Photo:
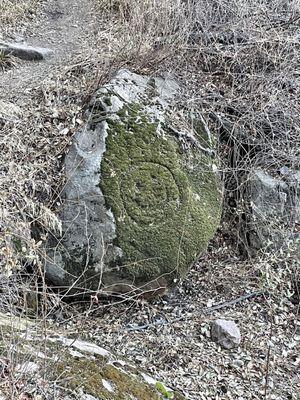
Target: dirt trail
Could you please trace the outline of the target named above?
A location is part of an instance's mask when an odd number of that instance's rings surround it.
[[[27,62],[19,61],[17,67],[0,73],[1,100],[13,101],[21,106],[30,96],[30,90],[35,87],[39,86],[44,80],[59,73],[65,67],[73,64],[79,55],[89,55],[95,47],[93,45],[97,30],[97,23],[93,15],[92,8],[93,4],[93,0],[48,0],[41,8],[42,10],[38,12],[39,20],[30,25],[27,30],[27,35],[24,39],[28,45],[40,47],[46,47],[54,50],[54,55],[47,60],[36,62]]]

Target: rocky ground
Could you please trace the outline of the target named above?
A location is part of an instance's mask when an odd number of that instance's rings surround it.
[[[281,277],[289,265],[275,262],[271,255],[266,259],[253,262],[241,261],[224,240],[220,239],[212,245],[213,249],[194,267],[190,274],[179,287],[158,300],[124,299],[105,300],[93,298],[90,305],[84,304],[69,305],[59,301],[48,309],[49,323],[61,325],[73,335],[91,339],[101,345],[126,356],[172,387],[176,387],[190,400],[206,399],[259,399],[298,400],[300,391],[299,359],[300,339],[299,306],[292,303],[291,286],[282,284]],[[58,173],[59,160],[76,129],[83,124],[84,103],[90,92],[91,84],[104,79],[95,66],[99,56],[93,45],[99,22],[92,17],[90,1],[77,1],[51,0],[43,4],[39,17],[8,31],[1,28],[1,33],[7,40],[21,36],[30,44],[51,48],[56,54],[46,62],[34,63],[17,60],[15,67],[0,73],[1,91],[0,113],[1,141],[1,204],[4,211],[1,217],[13,227],[26,242],[26,225],[17,216],[20,212],[33,218],[46,228],[58,224],[52,211],[58,196],[51,191],[52,184],[62,180]],[[241,343],[237,348],[227,350],[217,345],[210,337],[211,322],[218,318],[223,318],[235,321],[241,330]],[[36,244],[29,251],[27,242],[24,252],[31,263],[34,258],[39,262],[41,255]],[[12,268],[15,264],[6,240],[3,250]],[[2,287],[2,305],[8,300]],[[240,297],[251,293],[255,294],[247,299]],[[239,300],[234,304],[226,304],[232,300]],[[220,309],[214,310],[215,305],[221,305]],[[105,28],[100,36],[105,38]]]

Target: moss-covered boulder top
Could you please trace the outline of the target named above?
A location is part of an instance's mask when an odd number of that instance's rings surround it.
[[[103,348],[99,344],[89,341],[79,339],[76,332],[67,332],[61,328],[48,326],[44,321],[31,321],[26,319],[0,313],[0,375],[1,379],[0,392],[0,399],[4,400],[13,399],[26,399],[97,400],[162,400],[166,399],[185,400],[184,396],[174,388],[170,388],[147,372],[142,370],[127,360]]]
[[[206,248],[219,223],[221,204],[220,189],[214,166],[212,143],[213,139],[194,113],[177,107],[175,101],[180,88],[173,80],[140,76],[123,69],[110,83],[98,90],[89,107],[86,126],[76,134],[65,161],[66,183],[64,190],[64,202],[61,214],[63,225],[63,236],[50,242],[48,255],[51,260],[47,266],[48,277],[57,285],[81,287],[113,293],[139,291],[159,293],[185,275],[189,267]]]

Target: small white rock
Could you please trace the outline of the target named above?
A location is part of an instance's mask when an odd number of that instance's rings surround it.
[[[69,352],[73,357],[82,358],[85,356],[80,352],[76,350],[74,350],[71,348],[69,348]]]
[[[213,321],[211,327],[211,336],[214,341],[226,349],[231,349],[239,346],[241,340],[241,336],[240,331],[238,327],[235,322],[231,320],[218,319]]]
[[[143,373],[141,373],[142,376],[146,382],[147,383],[151,385],[154,385],[155,386],[157,382],[157,380],[156,380],[147,374]]]
[[[112,384],[108,381],[104,379],[102,379],[102,383],[104,388],[108,391],[112,393],[113,391],[114,393],[114,390]]]
[[[65,339],[64,342],[66,345],[71,346],[77,349],[77,350],[93,354],[99,355],[103,357],[108,357],[110,353],[106,350],[93,343],[88,342],[77,339],[75,340],[69,339]]]
[[[97,398],[89,394],[88,394],[85,393],[81,395],[80,400],[99,400],[99,398]]]

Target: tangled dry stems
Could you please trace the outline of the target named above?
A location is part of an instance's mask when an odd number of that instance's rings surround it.
[[[234,279],[239,279],[231,296],[238,295],[242,286],[246,291],[250,286],[279,294],[279,303],[285,304],[285,299],[291,297],[294,290],[290,277],[297,269],[297,260],[292,252],[280,250],[270,253],[266,248],[255,261],[240,262],[235,272],[237,256],[234,247],[245,240],[241,229],[245,223],[245,200],[240,195],[250,173],[260,165],[274,172],[283,165],[293,169],[299,168],[299,55],[299,34],[300,6],[298,1],[264,0],[204,1],[182,0],[98,0],[95,5],[103,28],[99,32],[99,46],[106,57],[91,65],[89,61],[82,61],[40,90],[34,91],[31,103],[19,119],[11,119],[0,113],[0,188],[0,267],[2,272],[0,289],[1,309],[5,311],[13,310],[24,315],[38,310],[30,295],[37,292],[42,305],[38,309],[46,317],[61,303],[56,295],[49,293],[43,298],[42,270],[45,259],[42,247],[49,231],[59,233],[60,227],[55,211],[64,179],[60,161],[70,142],[73,133],[81,126],[84,105],[95,86],[106,81],[118,68],[126,66],[140,73],[168,73],[180,80],[184,89],[181,104],[201,110],[210,130],[219,134],[218,154],[226,190],[222,236],[222,259],[216,243],[216,254],[203,263],[193,278],[184,283],[186,294],[190,289],[200,297],[199,303],[202,307],[210,285],[214,297],[224,268],[227,272],[225,286],[231,289]],[[174,344],[167,345],[159,338],[155,358],[158,365],[165,356],[164,368],[168,370],[175,360],[167,358]],[[201,291],[200,273],[210,265],[212,270]],[[44,233],[33,239],[30,230],[37,225]],[[24,284],[24,266],[35,269],[36,275],[28,275]],[[11,10],[0,16],[0,22],[13,20]],[[268,311],[272,316],[277,306],[270,299]],[[182,341],[186,340],[186,324],[182,328]],[[247,309],[255,321],[251,326],[255,327],[257,315],[252,316],[250,304]],[[226,235],[233,227],[235,231],[234,238]],[[245,313],[241,311],[236,316],[240,321]],[[109,315],[108,332],[112,329],[111,319]],[[186,378],[181,378],[182,385],[188,384]],[[135,314],[143,320],[144,312]],[[174,335],[178,336],[178,327],[174,327]],[[108,341],[106,331],[101,340]],[[120,328],[119,315],[115,324]],[[0,5],[12,3],[0,0]],[[124,316],[129,311],[125,305]],[[202,346],[208,345],[203,338]],[[194,388],[196,399],[199,392]],[[123,336],[119,334],[122,347]],[[105,308],[99,303],[99,310]],[[188,349],[187,354],[195,352]]]
[[[1,240],[2,268],[8,272],[22,267],[25,262],[42,266],[45,256],[40,248],[48,232],[61,229],[54,211],[59,194],[53,188],[62,187],[63,174],[60,170],[60,158],[67,147],[72,134],[80,124],[82,106],[95,86],[104,81],[116,70],[125,65],[140,73],[168,73],[180,80],[184,89],[180,102],[185,106],[201,110],[210,130],[218,134],[218,143],[221,169],[226,191],[226,205],[232,200],[233,206],[224,207],[224,217],[228,217],[227,229],[234,227],[236,242],[244,241],[242,230],[246,208],[241,188],[245,186],[249,173],[259,166],[264,166],[274,172],[283,165],[293,168],[299,167],[299,129],[300,125],[298,53],[300,41],[297,29],[300,17],[300,6],[297,0],[285,2],[280,0],[264,1],[246,0],[225,1],[163,0],[98,0],[94,6],[104,29],[99,30],[98,45],[105,57],[90,66],[92,80],[85,82],[83,96],[77,95],[82,88],[77,77],[86,74],[87,68],[86,61],[82,62],[62,76],[58,84],[52,82],[47,91],[37,93],[31,108],[26,112],[22,122],[9,121],[2,117],[0,143],[3,156],[1,160]],[[36,240],[31,238],[30,229],[37,224],[43,227],[45,233]],[[65,101],[69,93],[73,101]]]
[[[11,55],[4,54],[4,52],[0,51],[0,71],[3,71],[9,68],[15,67],[17,63],[15,58]]]

